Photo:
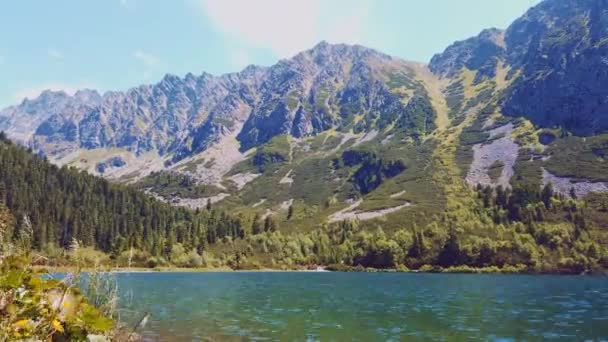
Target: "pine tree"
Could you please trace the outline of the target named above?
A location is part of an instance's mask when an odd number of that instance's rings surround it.
[[[256,213],[253,219],[251,229],[252,234],[255,235],[260,234],[262,231],[260,222],[260,218],[258,214]]]
[[[578,199],[575,188],[573,187],[571,187],[569,191],[570,197],[575,200],[577,200]]]
[[[554,195],[554,192],[552,183],[547,183],[543,188],[541,192],[541,199],[545,205],[546,208],[549,209],[551,208],[551,201]]]
[[[287,218],[287,220],[290,220],[293,216],[294,210],[293,205],[290,205],[288,209]]]
[[[264,231],[267,232],[272,232],[276,231],[276,223],[273,218],[272,215],[267,215],[264,222]]]

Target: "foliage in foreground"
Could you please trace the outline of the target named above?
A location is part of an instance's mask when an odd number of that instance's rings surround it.
[[[44,258],[23,251],[23,243],[29,239],[24,235],[14,244],[6,239],[6,232],[10,230],[14,220],[4,205],[0,202],[0,341],[133,341],[140,337],[133,332],[129,334],[117,325],[117,289],[115,280],[108,275],[97,272],[91,272],[83,280],[77,267],[72,268],[74,272],[62,279],[55,279],[43,272],[37,272],[34,267],[36,260]],[[79,263],[79,245],[75,243],[72,251]]]
[[[95,334],[108,335],[114,330],[114,322],[112,318],[91,304],[79,289],[72,284],[54,279],[44,279],[32,271],[29,256],[10,256],[0,259],[0,301],[0,340],[6,341],[13,340],[30,339],[60,341],[77,341],[86,340],[88,335]]]

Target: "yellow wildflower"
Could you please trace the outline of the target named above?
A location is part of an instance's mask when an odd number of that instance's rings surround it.
[[[64,331],[64,329],[60,321],[56,319],[55,318],[52,322],[52,325],[55,330],[55,331],[62,332]]]
[[[15,325],[16,327],[24,329],[25,328],[29,325],[28,322],[29,324],[28,320],[20,320],[15,323]]]
[[[25,337],[29,336],[31,331],[31,330],[35,329],[34,324],[31,320],[20,320],[14,323],[14,333],[16,337]]]

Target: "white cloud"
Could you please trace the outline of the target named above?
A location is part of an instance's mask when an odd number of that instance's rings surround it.
[[[303,50],[310,48],[321,40],[326,40],[336,43],[361,43],[364,36],[366,26],[370,24],[368,14],[374,4],[369,0],[343,0],[331,2],[319,0],[304,0],[300,1],[280,0],[196,0],[216,30],[230,36],[234,43],[246,48],[259,48],[268,49],[278,57],[283,58],[290,57]]]
[[[14,93],[13,96],[14,101],[19,103],[26,98],[33,99],[39,96],[43,91],[48,90],[59,91],[63,91],[72,96],[77,90],[86,88],[91,89],[96,88],[87,83],[79,84],[52,83],[49,83],[40,85],[22,89]]]
[[[58,50],[53,48],[49,48],[47,51],[47,53],[50,58],[57,59],[63,59],[63,57],[64,57],[62,52]]]
[[[140,61],[141,62],[146,66],[148,67],[152,67],[156,66],[160,63],[160,59],[157,57],[153,55],[140,50],[136,50],[133,54],[133,57]]]
[[[277,0],[244,1],[236,0],[201,0],[204,12],[218,30],[255,47],[268,48],[281,57],[288,57],[301,50],[303,46],[312,46],[316,41],[316,34],[310,24],[317,22],[320,8],[320,0],[295,1]]]

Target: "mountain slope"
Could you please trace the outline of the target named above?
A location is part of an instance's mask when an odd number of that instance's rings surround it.
[[[476,73],[476,80],[486,77],[494,78],[496,67],[502,65],[509,70],[508,78],[516,79],[504,93],[500,104],[504,114],[515,117],[520,116],[528,118],[536,125],[549,128],[561,126],[577,135],[589,135],[605,132],[608,127],[608,109],[603,85],[608,81],[606,56],[608,52],[608,3],[603,0],[584,0],[580,1],[546,0],[528,11],[525,15],[518,19],[504,32],[493,30],[484,31],[479,36],[453,45],[431,60],[430,69],[444,76],[453,76],[464,67]]]
[[[547,186],[540,192],[536,189],[516,188],[512,191],[487,188],[478,190],[479,200],[475,206],[483,220],[468,228],[448,215],[441,219],[448,227],[439,227],[436,222],[419,228],[415,225],[386,234],[380,227],[373,232],[356,222],[339,220],[335,225],[307,231],[293,232],[289,222],[301,214],[295,209],[287,220],[256,216],[251,220],[226,215],[215,210],[191,211],[162,204],[125,186],[112,185],[101,179],[72,169],[58,168],[2,138],[0,144],[0,223],[3,242],[11,241],[42,251],[52,257],[51,264],[62,259],[53,247],[71,245],[78,239],[83,246],[90,246],[112,254],[112,261],[97,253],[88,262],[104,261],[111,265],[155,267],[169,263],[177,266],[251,268],[269,267],[294,269],[319,264],[345,270],[352,266],[432,270],[472,271],[479,267],[494,271],[577,272],[606,268],[608,264],[604,247],[608,237],[598,226],[608,222],[605,197],[590,198],[583,207],[556,194]],[[377,156],[366,154],[342,155],[345,168],[356,163],[364,168],[377,166]],[[12,219],[3,207],[5,202],[17,219],[12,231]],[[388,164],[381,172],[390,177],[396,164]],[[181,178],[177,182],[188,183],[187,179]],[[355,203],[344,213],[359,205]]]

